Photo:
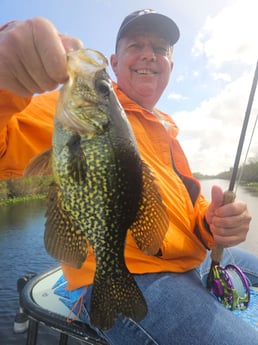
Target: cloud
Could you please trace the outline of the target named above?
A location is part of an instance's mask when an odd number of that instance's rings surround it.
[[[200,72],[196,70],[194,71],[193,71],[192,75],[193,73],[193,77],[198,78],[200,74]]]
[[[182,75],[180,75],[176,78],[176,82],[180,83],[181,82],[185,80],[185,76],[181,74]]]
[[[212,76],[214,80],[222,80],[227,82],[231,81],[231,78],[229,74],[223,73],[219,73],[213,72],[215,73],[211,73],[211,77]]]
[[[219,68],[226,62],[239,62],[247,64],[252,64],[257,60],[258,50],[258,43],[257,34],[258,30],[257,21],[257,13],[258,9],[257,0],[239,0],[233,2],[231,6],[225,8],[216,16],[212,18],[208,17],[203,28],[197,35],[193,49],[193,53],[197,56],[204,55],[214,67]]]
[[[171,93],[168,95],[168,99],[179,100],[184,100],[188,99],[187,97],[177,93]]]
[[[179,139],[191,165],[192,171],[207,174],[216,174],[233,166],[234,161],[253,78],[254,69],[258,56],[258,34],[257,15],[258,7],[257,0],[237,0],[213,17],[208,17],[203,28],[197,34],[193,48],[196,63],[200,65],[200,75],[203,71],[205,66],[208,67],[208,72],[211,79],[207,83],[212,88],[213,82],[217,83],[213,90],[213,96],[205,95],[206,99],[202,100],[192,111],[182,111],[172,115],[180,129]],[[245,156],[254,121],[258,112],[258,96],[256,95],[253,106],[241,160]],[[258,136],[255,134],[248,157],[258,157]],[[223,86],[219,87],[218,81],[223,81]]]
[[[176,113],[173,117],[180,129],[179,139],[190,162],[192,170],[208,174],[215,174],[228,169],[233,166],[236,151],[245,113],[250,90],[252,77],[249,73],[230,83],[216,96],[204,101],[196,108],[189,112],[182,112]],[[250,138],[250,134],[255,117],[258,112],[258,105],[257,101],[255,106],[252,110],[246,138]],[[255,139],[250,150],[249,157],[257,156],[258,146],[258,140]],[[246,140],[244,154],[249,140]]]

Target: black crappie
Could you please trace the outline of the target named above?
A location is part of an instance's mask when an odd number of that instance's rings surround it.
[[[68,67],[69,80],[62,89],[55,117],[51,163],[53,171],[54,180],[50,187],[46,217],[45,245],[50,255],[67,264],[79,268],[87,257],[89,245],[93,247],[96,264],[96,270],[92,292],[90,310],[91,322],[97,327],[103,329],[111,328],[117,316],[121,314],[138,322],[147,314],[147,306],[143,296],[126,266],[124,258],[124,249],[127,230],[130,228],[137,244],[146,254],[154,254],[158,251],[167,229],[168,221],[165,209],[149,169],[141,160],[133,133],[125,114],[113,90],[111,81],[106,71],[107,61],[101,53],[88,49],[68,53]]]

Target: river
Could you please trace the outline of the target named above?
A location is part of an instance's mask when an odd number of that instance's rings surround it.
[[[33,272],[40,273],[44,272],[58,265],[58,263],[47,254],[43,245],[45,202],[44,200],[37,200],[18,203],[10,206],[2,206],[0,210],[0,267],[1,271],[0,282],[0,345],[26,345],[26,334],[14,334],[13,329],[14,319],[19,306],[16,285],[17,280],[25,274]],[[37,345],[51,345],[58,344],[58,333],[40,325]],[[70,339],[69,344],[83,344],[76,340]]]
[[[43,244],[45,201],[43,200],[24,202],[9,206],[2,206],[0,210],[0,266],[1,270],[0,285],[0,341],[1,345],[26,345],[26,334],[13,334],[13,326],[15,315],[18,309],[18,295],[16,289],[16,280],[26,273],[33,272],[41,273],[57,265],[57,262],[50,257],[46,252]],[[258,255],[258,192],[251,189],[238,187],[237,198],[242,200],[248,203],[250,211],[253,217],[249,234],[246,242],[240,246]],[[40,325],[37,345],[53,345],[58,344],[58,336],[56,332]],[[209,199],[210,197],[210,189],[213,184],[219,185],[226,191],[228,182],[220,180],[201,180],[203,194]],[[82,343],[76,340],[70,339],[68,345],[77,345]]]
[[[238,186],[236,194],[236,199],[243,201],[248,204],[248,209],[252,217],[250,228],[246,241],[239,246],[242,248],[248,250],[254,254],[258,255],[258,189],[250,187],[244,187]],[[222,180],[202,180],[201,183],[202,187],[202,191],[206,198],[210,201],[210,196],[211,188],[214,184],[220,186],[223,190],[227,190],[229,185],[228,181]]]

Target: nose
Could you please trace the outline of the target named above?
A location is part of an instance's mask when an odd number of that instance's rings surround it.
[[[141,54],[141,58],[144,60],[155,61],[156,59],[156,55],[154,49],[151,45],[147,45],[146,43],[142,49]]]

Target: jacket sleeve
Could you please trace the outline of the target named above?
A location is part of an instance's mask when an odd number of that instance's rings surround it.
[[[57,90],[51,92],[33,96],[32,98],[22,98],[3,91],[0,92],[0,174],[0,180],[10,178],[21,176],[28,163],[34,156],[43,151],[50,148],[52,144],[53,122],[59,91]]]
[[[7,139],[7,131],[6,127],[12,115],[23,110],[30,102],[30,98],[23,98],[15,95],[9,92],[4,90],[0,90],[0,157],[3,155],[6,149]],[[12,20],[0,26],[0,31],[8,30],[10,26],[12,26],[15,21],[16,20]]]
[[[9,92],[4,90],[0,90],[0,157],[4,154],[6,150],[7,140],[7,125],[12,116],[16,113],[21,111],[25,108],[27,107],[31,100],[31,98],[25,98],[17,96]]]

